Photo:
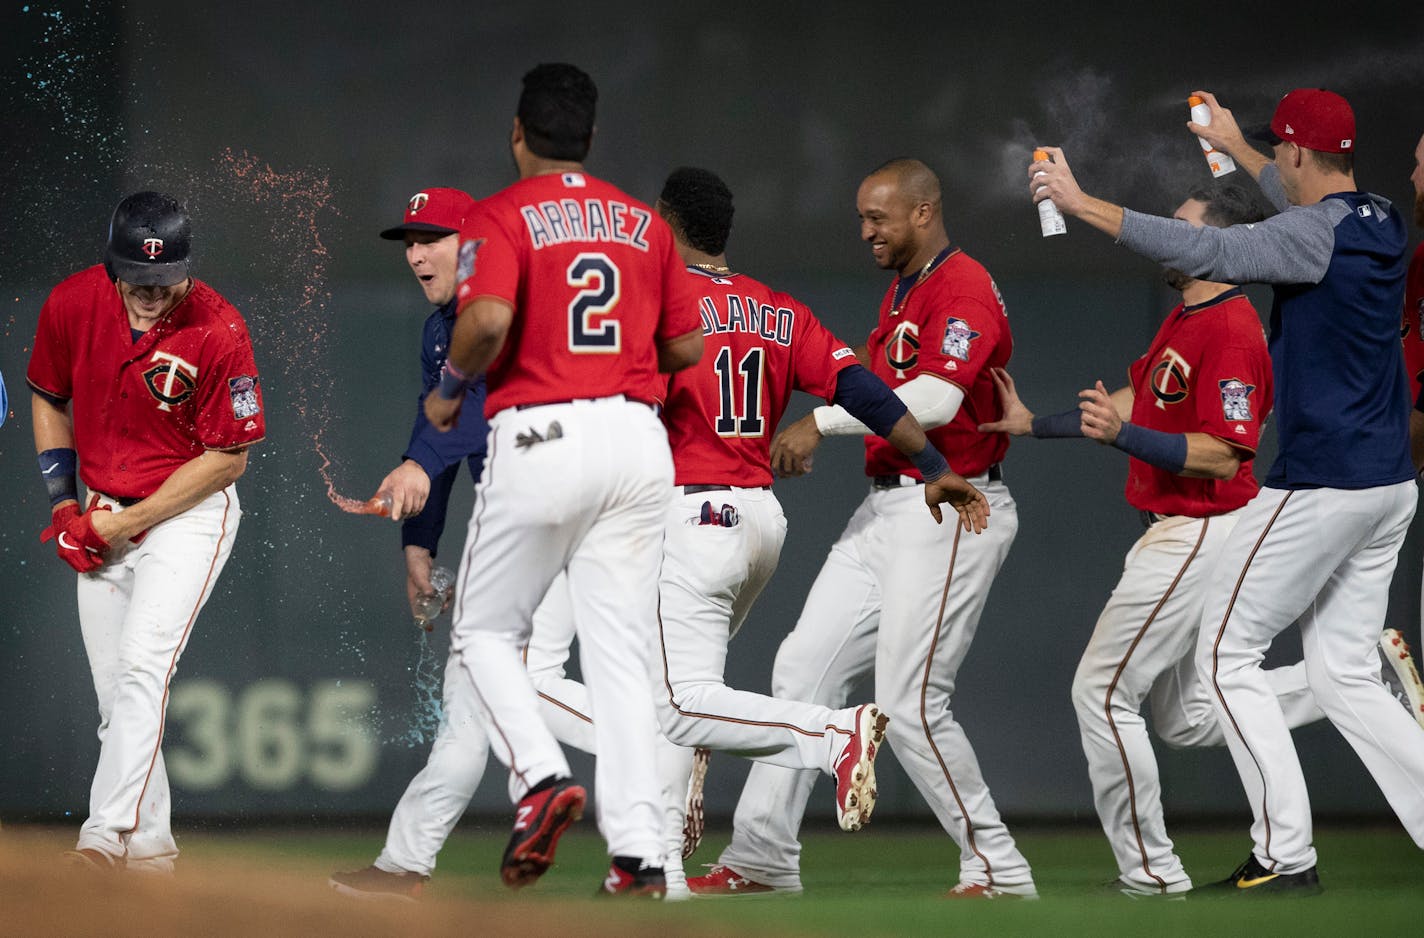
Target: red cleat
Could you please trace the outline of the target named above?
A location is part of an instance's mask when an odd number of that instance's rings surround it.
[[[857,831],[869,822],[877,796],[874,768],[874,761],[885,734],[889,719],[873,704],[866,704],[856,709],[854,730],[834,763],[834,775],[836,782],[836,809],[838,823],[844,831]]]
[[[557,780],[547,788],[527,794],[518,805],[513,833],[502,859],[501,877],[506,886],[516,889],[532,884],[552,866],[558,839],[571,824],[581,818],[587,798],[586,790],[568,778]]]

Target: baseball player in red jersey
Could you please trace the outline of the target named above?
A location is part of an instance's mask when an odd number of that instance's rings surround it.
[[[393,812],[383,850],[372,865],[362,869],[332,873],[327,882],[338,892],[351,898],[412,901],[420,897],[434,869],[439,851],[465,811],[481,780],[488,755],[488,738],[473,685],[457,653],[451,653],[444,669],[441,720],[426,765],[410,782]],[[407,516],[401,534],[407,565],[407,593],[413,605],[421,594],[431,592],[429,571],[443,530],[450,493],[465,461],[476,482],[484,469],[488,427],[480,410],[465,412],[456,430],[442,434],[430,427],[420,407],[403,463],[384,478],[377,491],[392,495],[392,517]],[[456,316],[458,233],[476,201],[461,190],[432,186],[411,196],[401,225],[382,231],[382,238],[405,241],[407,262],[426,296],[437,308],[426,320],[422,346],[423,398],[438,385]],[[560,576],[536,611],[525,663],[542,700],[544,717],[560,741],[592,753],[593,733],[585,687],[563,676],[574,635],[566,578]],[[478,380],[467,390],[466,407],[483,408],[485,388]]]
[[[655,409],[668,373],[693,364],[702,352],[702,336],[690,280],[675,250],[671,232],[652,209],[583,171],[598,95],[590,78],[572,65],[541,65],[526,75],[510,143],[521,180],[479,204],[461,239],[457,321],[442,385],[426,401],[427,416],[438,428],[452,425],[469,376],[486,371],[489,453],[467,536],[455,605],[452,644],[468,668],[483,706],[495,754],[511,768],[511,794],[518,805],[514,830],[502,864],[502,879],[513,888],[535,881],[551,863],[559,835],[582,813],[587,793],[573,781],[562,751],[536,711],[536,692],[519,660],[534,609],[559,571],[567,570],[585,680],[595,721],[599,825],[614,859],[599,892],[660,896],[666,891],[662,865],[663,798],[655,768],[656,718],[648,686],[655,629],[663,514],[672,491],[673,471],[667,436]]]
[[[1258,314],[1239,287],[1200,280],[1166,268],[1166,283],[1182,292],[1182,301],[1168,314],[1146,353],[1131,365],[1128,385],[1108,394],[1102,383],[1082,392],[1079,409],[1038,418],[1021,402],[1008,372],[995,372],[1005,416],[982,430],[1043,437],[1088,437],[1130,453],[1126,493],[1128,503],[1141,511],[1148,529],[1128,553],[1122,576],[1100,616],[1077,669],[1072,693],[1100,819],[1120,868],[1114,889],[1132,897],[1178,895],[1193,887],[1165,829],[1158,772],[1141,710],[1150,698],[1156,733],[1172,747],[1223,746],[1225,739],[1194,663],[1204,591],[1237,513],[1258,491],[1251,462],[1272,402],[1271,364]],[[1255,223],[1262,217],[1243,190],[1227,187],[1194,190],[1173,216],[1197,226]],[[1268,672],[1289,725],[1299,726],[1323,716],[1309,689],[1302,663]],[[1172,436],[1185,458],[1180,462],[1136,441],[1141,431]]]
[[[840,707],[854,684],[873,672],[879,706],[890,718],[887,738],[923,796],[962,851],[954,897],[1035,896],[1032,872],[997,813],[972,748],[950,709],[956,674],[973,638],[989,587],[1018,530],[1016,508],[998,468],[1009,442],[1004,433],[980,433],[978,424],[1000,416],[990,369],[1006,364],[1013,345],[1001,297],[987,271],[950,242],[943,221],[939,180],[927,166],[915,160],[894,160],[867,176],[856,197],[862,232],[879,267],[897,272],[866,345],[863,363],[896,391],[954,469],[983,491],[992,510],[991,525],[975,538],[934,524],[921,508],[921,475],[911,461],[880,437],[866,437],[866,471],[873,488],[832,548],[794,629],[778,651],[772,689],[778,695]],[[815,774],[760,764],[753,766],[737,810],[734,839],[710,874],[688,880],[694,894],[800,889],[798,827]],[[817,409],[779,434],[771,447],[772,464],[784,473],[798,472],[824,434],[866,434],[866,426],[835,405]]]
[[[261,397],[250,338],[241,315],[211,287],[189,275],[190,222],[176,200],[156,192],[140,192],[121,200],[112,218],[104,264],[76,273],[53,289],[41,311],[29,371],[38,457],[53,509],[43,540],[54,539],[59,556],[79,573],[77,593],[81,629],[99,703],[101,752],[91,788],[90,809],[70,861],[91,869],[171,872],[178,851],[170,830],[170,796],[161,747],[169,684],[195,622],[230,554],[240,515],[234,483],[247,466],[246,448],[265,436]],[[75,480],[76,467],[89,496],[82,512]]]
[[[1411,457],[1416,470],[1424,469],[1424,330],[1424,272],[1424,242],[1417,246],[1408,266],[1401,329],[1406,368],[1415,405],[1410,414]],[[1382,651],[1393,672],[1391,686],[1404,701],[1417,721],[1424,725],[1424,688],[1403,635],[1396,629],[1386,629],[1382,641]],[[1414,150],[1415,166],[1410,177],[1414,190],[1414,206],[1413,217],[1416,227],[1424,228],[1424,135]],[[1421,620],[1424,620],[1424,588],[1421,588]]]
[[[715,173],[682,167],[667,178],[657,208],[675,233],[678,249],[697,283],[704,345],[702,362],[671,377],[664,416],[674,456],[676,490],[666,517],[659,604],[661,651],[657,696],[660,725],[671,743],[732,752],[774,765],[824,771],[836,780],[836,814],[842,829],[857,830],[870,819],[876,796],[873,763],[888,720],[873,703],[840,709],[730,689],[723,683],[727,646],[776,568],[787,522],[771,489],[770,440],[794,389],[842,403],[920,465],[931,481],[923,495],[933,507],[941,500],[961,503],[966,530],[983,523],[984,497],[951,471],[896,395],[856,361],[853,351],[824,328],[805,305],[729,268],[724,253],[733,215],[732,194]],[[681,867],[682,804],[670,802],[668,873],[669,897],[687,894]],[[681,749],[685,759],[663,786],[670,792],[684,791],[691,768],[692,750]]]

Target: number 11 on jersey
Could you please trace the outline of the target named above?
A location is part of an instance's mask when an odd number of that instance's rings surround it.
[[[715,424],[717,435],[727,437],[759,437],[764,435],[766,429],[763,417],[763,372],[765,350],[759,347],[748,350],[733,371],[731,347],[725,345],[717,355],[713,365],[719,377],[720,397],[719,411]],[[738,374],[740,375],[741,407],[737,407]]]

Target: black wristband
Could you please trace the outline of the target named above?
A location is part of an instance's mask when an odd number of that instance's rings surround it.
[[[1034,417],[1032,421],[1032,435],[1036,438],[1057,438],[1082,437],[1081,424],[1081,413],[1077,408],[1057,414]]]

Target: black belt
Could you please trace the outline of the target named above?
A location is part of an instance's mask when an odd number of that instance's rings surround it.
[[[871,477],[873,489],[882,490],[922,484],[922,481],[900,474],[888,474]],[[995,464],[990,466],[984,474],[989,482],[1002,482],[1003,478],[1001,464]]]
[[[729,485],[715,484],[690,484],[682,486],[684,494],[698,494],[716,491],[731,491],[734,487]],[[761,486],[759,487],[753,487],[763,490],[769,490],[771,486]],[[742,488],[754,488],[752,487],[739,487]]]
[[[513,405],[514,410],[524,410],[538,407],[551,406],[581,402],[587,402],[607,400],[622,400],[632,403],[640,404],[653,410],[655,414],[660,412],[660,407],[657,403],[632,398],[622,394],[617,394],[599,398],[576,398],[526,403]]]
[[[114,502],[123,507],[131,507],[144,499],[136,497],[119,497],[95,492],[90,494],[99,496]]]
[[[1144,526],[1149,528],[1154,524],[1165,519],[1169,516],[1145,510],[1141,510],[1139,515]]]

